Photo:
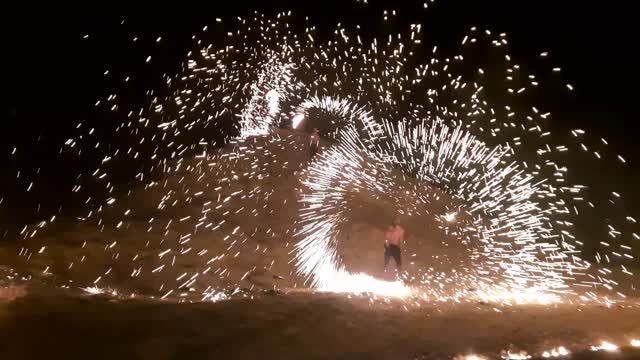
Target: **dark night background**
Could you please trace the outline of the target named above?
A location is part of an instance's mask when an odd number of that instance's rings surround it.
[[[273,1],[210,2],[206,5],[181,3],[117,9],[108,4],[55,7],[30,7],[5,12],[2,49],[5,56],[4,99],[9,102],[0,133],[0,164],[4,170],[0,179],[0,197],[5,197],[5,204],[0,205],[0,226],[45,219],[55,212],[61,194],[68,193],[70,178],[79,173],[78,164],[68,165],[57,161],[59,147],[80,120],[86,120],[95,127],[118,125],[118,116],[95,110],[95,101],[117,93],[120,105],[138,108],[145,103],[145,91],[161,87],[163,74],[176,74],[193,44],[191,37],[206,25],[213,25],[216,17],[247,16],[255,10],[269,14],[291,9],[296,19],[303,20],[306,15],[322,31],[334,28],[337,23],[362,25],[365,30],[373,32],[407,29],[410,23],[422,23],[426,49],[437,44],[444,55],[453,53],[471,26],[509,34],[510,50],[516,62],[524,64],[536,72],[539,52],[548,51],[553,66],[561,67],[563,81],[573,84],[576,90],[568,95],[561,83],[547,91],[536,94],[535,103],[553,115],[552,128],[563,135],[568,129],[583,128],[594,138],[604,137],[609,140],[612,153],[624,155],[628,161],[627,167],[612,166],[606,162],[587,161],[570,169],[570,180],[582,184],[608,184],[601,187],[624,194],[626,210],[638,213],[630,203],[640,199],[640,192],[635,189],[639,171],[636,123],[638,68],[635,55],[637,39],[631,2],[537,1],[482,1],[438,0],[423,11],[421,1],[370,2],[367,6],[351,1]],[[38,189],[26,196],[24,190],[28,177],[40,177]],[[391,23],[382,24],[382,11],[386,9],[398,11],[398,15]],[[17,186],[15,179],[15,169],[33,168]],[[31,217],[40,201],[44,205],[37,217]],[[602,207],[595,216],[605,216],[611,209]],[[601,231],[606,237],[606,230],[595,230],[586,226],[581,232]],[[7,156],[18,146],[18,159]],[[149,54],[153,58],[151,66],[145,66],[145,59]],[[125,88],[123,80],[128,75],[132,78]]]

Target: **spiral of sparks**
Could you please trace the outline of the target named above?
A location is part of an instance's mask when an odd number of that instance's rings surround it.
[[[538,241],[552,230],[539,206],[531,197],[542,192],[538,186],[542,181],[534,182],[535,176],[523,171],[514,162],[500,167],[508,151],[499,146],[490,148],[460,127],[450,128],[438,119],[412,127],[402,123],[395,125],[389,122],[377,123],[365,112],[344,101],[327,98],[314,98],[304,102],[299,111],[304,111],[316,107],[339,116],[351,115],[349,125],[339,131],[340,142],[309,167],[304,183],[313,193],[301,200],[308,203],[307,212],[302,213],[304,238],[298,245],[298,268],[306,275],[313,275],[315,286],[332,288],[333,284],[345,282],[349,275],[340,265],[334,248],[337,220],[344,215],[331,211],[342,203],[347,185],[355,185],[387,193],[394,184],[382,182],[375,177],[367,176],[359,164],[365,157],[381,164],[402,165],[404,170],[416,175],[419,180],[440,185],[445,183],[455,189],[454,196],[469,204],[468,211],[474,221],[466,227],[464,237],[483,244],[475,248],[478,262],[473,268],[478,272],[490,270],[504,278],[503,285],[512,292],[525,294],[533,289],[542,291],[564,289],[566,276],[582,270],[587,266],[583,262],[565,255],[557,245]],[[500,237],[512,239],[508,242],[500,241]],[[489,284],[495,282],[493,278],[484,280]]]
[[[452,299],[468,296],[468,287],[480,288],[475,294],[485,299],[550,302],[561,294],[576,294],[576,287],[614,289],[617,283],[608,277],[612,271],[605,267],[594,272],[581,257],[582,242],[573,235],[571,217],[579,215],[578,207],[588,203],[582,194],[585,186],[565,184],[566,167],[554,159],[569,147],[548,145],[544,121],[550,115],[534,108],[519,113],[510,106],[492,107],[483,90],[484,69],[479,68],[470,76],[461,74],[468,69],[463,53],[479,40],[488,42],[504,62],[508,85],[506,99],[525,95],[529,88],[539,86],[535,75],[527,75],[507,54],[507,35],[472,29],[462,42],[459,56],[439,59],[436,46],[429,61],[416,65],[416,51],[423,50],[421,25],[412,25],[406,33],[389,35],[387,39],[364,39],[358,28],[351,30],[338,26],[331,41],[315,41],[315,28],[308,26],[303,34],[292,33],[287,24],[290,14],[283,13],[273,20],[258,14],[251,19],[239,18],[224,47],[202,46],[198,39],[198,51],[190,52],[183,74],[165,81],[173,96],[165,101],[155,96],[150,110],[131,111],[117,132],[132,142],[156,148],[150,155],[132,146],[107,153],[90,177],[104,186],[108,194],[116,193],[107,164],[118,156],[144,157],[154,164],[135,176],[148,192],[170,188],[166,183],[148,181],[149,173],[175,174],[185,166],[196,185],[181,194],[166,189],[157,210],[179,209],[180,203],[192,204],[205,191],[214,191],[218,199],[201,203],[201,218],[171,214],[168,222],[151,230],[159,222],[150,216],[148,233],[161,227],[159,249],[153,267],[133,266],[132,277],[157,274],[174,265],[182,255],[196,253],[204,259],[208,247],[191,240],[195,233],[222,231],[227,246],[225,252],[203,260],[203,268],[179,274],[174,287],[163,282],[159,288],[163,298],[195,286],[210,271],[223,278],[228,270],[210,267],[226,255],[237,257],[245,244],[258,230],[226,223],[227,204],[237,202],[236,214],[257,214],[259,201],[270,196],[259,188],[232,190],[234,182],[261,180],[273,175],[273,168],[290,166],[266,145],[285,149],[292,140],[273,134],[280,127],[300,128],[319,111],[332,120],[322,124],[322,132],[334,142],[299,173],[303,188],[297,200],[301,207],[296,224],[295,264],[298,272],[316,288],[335,291],[371,292],[393,296],[406,296],[412,291],[401,282],[387,282],[351,272],[341,262],[336,246],[339,225],[349,215],[344,199],[354,190],[388,194],[401,185],[391,180],[395,168],[425,185],[437,188],[464,205],[458,213],[435,214],[456,227],[455,237],[469,247],[472,264],[446,281],[424,269],[420,279],[429,294],[434,294],[433,281],[454,284]],[[609,260],[609,256],[633,260],[632,247],[620,240],[597,258]],[[99,205],[87,200],[90,209],[83,221],[95,221],[104,229],[101,211],[116,202],[115,195]],[[65,143],[65,150],[87,146],[93,132],[78,124],[78,133]],[[430,203],[420,189],[411,189],[402,200],[406,210]],[[204,134],[213,131],[234,147],[229,153],[216,153]],[[535,160],[518,157],[524,142],[530,149],[539,146]],[[182,161],[183,153],[199,147],[205,151],[193,161]],[[23,229],[24,238],[32,238],[47,222]],[[203,299],[222,298],[211,286],[202,289]],[[126,225],[127,211],[122,221],[112,221],[116,229]],[[92,282],[97,284],[111,272],[111,267]],[[104,248],[115,253],[119,246],[116,241]],[[105,102],[117,112],[114,95]],[[571,134],[579,140],[585,132],[577,128]],[[622,233],[610,225],[613,241]],[[580,298],[597,298],[596,293],[588,291]],[[600,159],[606,151],[597,148],[594,155]],[[175,244],[166,239],[175,235]],[[32,252],[21,250],[23,257]],[[275,236],[271,228],[265,233]]]

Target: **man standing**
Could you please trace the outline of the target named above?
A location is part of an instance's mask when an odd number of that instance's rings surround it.
[[[311,161],[318,151],[320,138],[319,136],[319,132],[317,128],[313,128],[312,132],[310,136],[309,161],[310,159]]]
[[[387,229],[384,234],[385,238],[384,267],[385,274],[386,273],[388,264],[391,258],[393,258],[396,264],[396,268],[398,273],[401,271],[401,251],[400,247],[404,239],[404,229],[400,226],[398,217],[394,217],[391,224]]]

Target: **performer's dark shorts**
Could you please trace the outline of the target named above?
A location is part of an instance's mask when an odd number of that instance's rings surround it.
[[[392,258],[393,258],[396,263],[399,269],[400,266],[401,268],[401,255],[400,246],[390,244],[385,247],[384,258],[384,262],[385,268],[388,263],[389,263],[391,257]]]
[[[317,154],[318,150],[318,146],[314,144],[313,143],[310,147],[309,155],[309,159],[313,159],[313,157]]]

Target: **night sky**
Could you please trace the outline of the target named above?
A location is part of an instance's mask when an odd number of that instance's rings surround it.
[[[191,36],[220,17],[249,16],[255,9],[268,15],[290,9],[301,26],[305,16],[323,32],[334,28],[336,24],[359,24],[373,36],[387,32],[405,30],[412,23],[422,23],[426,49],[438,44],[442,55],[454,55],[462,38],[471,26],[508,34],[514,61],[536,72],[547,72],[552,65],[563,68],[560,77],[541,77],[542,81],[557,82],[557,86],[544,86],[545,91],[531,95],[534,103],[552,114],[552,126],[561,143],[569,129],[580,128],[608,139],[614,152],[626,155],[629,165],[614,172],[607,164],[576,161],[568,179],[581,184],[608,184],[605,188],[624,193],[627,199],[640,200],[640,192],[635,189],[640,168],[635,161],[640,155],[637,145],[636,118],[638,71],[634,45],[637,41],[631,4],[575,1],[480,1],[438,0],[425,11],[421,1],[370,2],[367,6],[349,1],[275,1],[212,3],[205,5],[173,3],[169,6],[149,5],[139,8],[114,8],[109,4],[77,7],[31,7],[14,10],[5,14],[4,24],[5,80],[8,105],[0,137],[0,165],[6,170],[0,178],[0,196],[6,199],[0,207],[0,226],[6,227],[46,218],[57,212],[72,178],[84,164],[60,160],[57,151],[79,120],[85,120],[97,127],[114,127],[122,120],[119,115],[95,109],[96,101],[117,93],[122,107],[138,108],[146,103],[146,91],[162,87],[164,74],[171,75],[179,72],[187,53],[194,45]],[[24,194],[24,183],[29,177],[41,179],[37,191]],[[397,9],[398,15],[392,21],[382,24],[382,11]],[[14,179],[16,169],[32,168],[24,174],[19,186]],[[209,36],[212,42],[227,31],[224,24]],[[551,54],[543,61],[536,56],[545,50]],[[572,83],[576,91],[567,94],[565,83]],[[126,182],[131,169],[123,169],[122,181]],[[19,159],[9,156],[15,146],[19,151]],[[144,63],[149,54],[153,59],[150,65]],[[626,208],[637,210],[627,200]],[[61,212],[73,215],[71,207]],[[611,209],[601,209],[600,215]]]

